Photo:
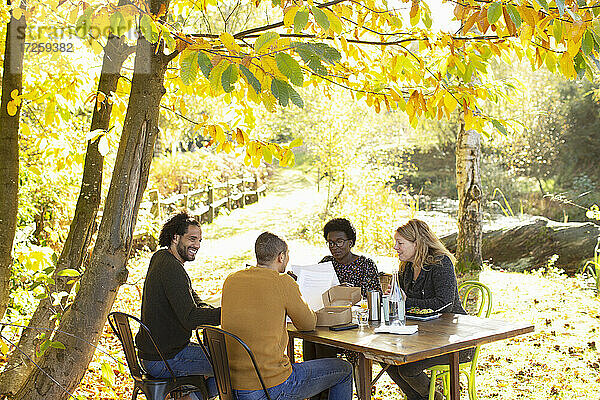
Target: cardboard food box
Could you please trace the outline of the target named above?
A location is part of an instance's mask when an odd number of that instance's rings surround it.
[[[317,316],[317,326],[330,326],[348,323],[352,322],[352,317],[351,306],[359,302],[361,298],[361,287],[335,286],[325,292],[322,296],[324,307],[316,312]]]

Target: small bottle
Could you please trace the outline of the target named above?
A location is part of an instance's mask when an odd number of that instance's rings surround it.
[[[406,320],[405,317],[405,295],[400,287],[399,282],[399,271],[394,271],[392,275],[391,291],[389,297],[389,317],[390,325],[405,325]]]

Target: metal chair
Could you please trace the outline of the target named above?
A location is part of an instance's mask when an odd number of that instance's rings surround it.
[[[267,399],[271,400],[269,393],[259,370],[258,365],[252,352],[248,346],[240,338],[233,334],[222,329],[207,325],[202,325],[196,330],[196,334],[198,341],[207,354],[213,368],[214,374],[219,392],[220,400],[236,400],[231,381],[230,371],[228,361],[226,343],[226,336],[227,336],[238,342],[245,350],[249,356],[253,366]],[[201,328],[204,340],[200,340],[199,331]],[[205,346],[209,347],[207,351]]]
[[[111,312],[108,317],[108,321],[113,331],[121,343],[131,375],[134,380],[134,387],[132,396],[132,400],[137,398],[138,392],[142,392],[148,400],[164,400],[169,393],[191,387],[197,388],[202,394],[204,399],[209,399],[208,392],[204,376],[200,375],[192,375],[176,377],[168,362],[163,356],[151,335],[149,328],[142,323],[138,318],[121,312]],[[144,329],[162,360],[171,374],[172,378],[156,378],[149,375],[144,372],[139,362],[136,352],[135,344],[130,325],[130,319],[135,321],[139,324],[140,329]]]
[[[477,302],[474,314],[472,315],[489,317],[492,309],[492,294],[490,289],[483,283],[476,281],[464,281],[458,288],[459,293],[463,292],[462,300],[462,304],[466,311],[469,305],[469,294],[474,293],[477,297]],[[475,352],[471,361],[459,364],[459,371],[467,377],[468,383],[468,392],[470,400],[477,400],[475,384],[475,380],[477,365],[477,361],[480,349],[480,346],[476,346]],[[443,380],[444,392],[445,397],[448,398],[449,386],[449,365],[437,365],[429,368],[431,375],[429,395],[429,400],[434,400],[436,379],[440,378]]]

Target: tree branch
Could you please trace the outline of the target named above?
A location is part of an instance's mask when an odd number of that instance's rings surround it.
[[[283,21],[275,23],[255,28],[254,28],[239,32],[237,34],[233,35],[235,39],[240,39],[246,37],[247,35],[272,29],[280,27],[284,25]],[[338,4],[349,0],[333,0],[326,3],[318,4],[315,6],[318,8],[326,8],[332,5]]]

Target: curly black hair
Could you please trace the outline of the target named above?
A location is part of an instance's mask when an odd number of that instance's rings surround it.
[[[187,232],[189,225],[194,225],[200,227],[200,223],[184,211],[174,215],[167,220],[163,226],[160,233],[159,238],[159,245],[162,247],[169,247],[175,235],[183,235]]]
[[[352,241],[354,245],[356,242],[356,230],[348,219],[344,218],[334,218],[327,222],[324,227],[323,230],[325,240],[327,240],[327,237],[330,232],[344,232],[349,240],[353,240]]]

